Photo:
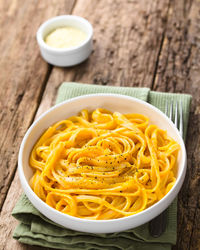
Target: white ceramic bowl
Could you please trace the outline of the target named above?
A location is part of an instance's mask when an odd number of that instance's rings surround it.
[[[61,15],[63,16],[58,16],[50,19],[43,23],[39,28],[36,35],[38,44],[40,48],[41,55],[47,62],[56,66],[72,66],[78,64],[82,62],[88,58],[92,50],[92,43],[93,29],[91,24],[85,19],[81,17],[72,15]],[[70,26],[78,28],[85,32],[87,34],[87,38],[79,45],[71,48],[54,48],[49,46],[45,43],[44,38],[52,31],[58,28],[64,26]]]
[[[184,143],[178,131],[174,125],[161,111],[149,104],[138,99],[126,96],[113,94],[95,94],[93,95],[87,95],[71,99],[55,106],[50,109],[34,122],[27,132],[22,142],[19,153],[18,164],[19,175],[24,191],[32,203],[40,212],[53,221],[67,228],[80,231],[92,233],[112,233],[130,229],[136,227],[149,221],[155,217],[168,207],[177,195],[182,185],[185,176],[186,168],[186,153]],[[29,185],[29,180],[33,173],[33,172],[29,165],[29,156],[34,144],[44,131],[51,125],[60,120],[65,119],[78,113],[80,110],[85,109],[93,110],[99,107],[105,108],[112,111],[118,111],[122,113],[139,113],[148,116],[150,119],[150,123],[156,124],[161,128],[167,130],[168,134],[176,140],[180,144],[181,148],[178,158],[178,162],[177,181],[173,187],[164,198],[152,206],[141,212],[135,215],[117,219],[109,220],[101,220],[97,221],[77,218],[60,212],[52,208],[42,201],[32,190]]]

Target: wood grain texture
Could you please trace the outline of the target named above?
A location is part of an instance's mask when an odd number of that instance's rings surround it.
[[[71,81],[101,85],[130,86],[142,86],[151,87],[156,67],[157,62],[162,44],[163,35],[165,30],[169,4],[168,1],[156,1],[152,4],[147,0],[119,1],[121,0],[92,0],[78,0],[73,10],[73,14],[81,16],[89,20],[94,28],[94,48],[92,53],[88,60],[77,66],[63,69],[63,68],[54,67],[49,78],[39,110],[37,114],[39,115],[55,103],[58,86],[64,81]]]
[[[47,19],[60,14],[67,14],[72,12],[75,1],[69,0],[65,0],[59,1],[59,6],[56,1],[49,1],[49,5],[47,9],[45,1],[23,1],[13,0],[1,2],[0,7],[0,23],[1,27],[0,40],[0,50],[1,54],[0,61],[1,70],[0,79],[0,84],[2,91],[0,93],[0,150],[0,172],[2,173],[0,176],[0,208],[5,200],[4,206],[1,212],[0,223],[0,249],[16,250],[21,249],[32,249],[32,246],[23,245],[12,239],[12,232],[18,222],[11,217],[11,212],[22,191],[18,176],[15,172],[17,164],[17,157],[19,146],[24,135],[34,118],[46,85],[52,67],[42,60],[36,43],[35,34],[40,24]],[[38,246],[33,249],[41,250]],[[10,188],[14,174],[15,177]],[[7,193],[10,186],[9,194]]]
[[[53,69],[50,79],[51,84],[59,83],[65,80],[67,80],[105,85],[136,86],[151,86],[154,75],[155,68],[162,40],[162,36],[166,25],[166,21],[168,10],[168,1],[158,1],[138,0],[131,1],[109,0],[92,0],[79,0],[74,9],[73,14],[79,15],[88,19],[94,27],[94,51],[88,60],[80,65],[72,68],[63,70]]]
[[[16,169],[18,149],[25,132],[32,122],[42,96],[51,67],[42,60],[36,41],[35,36],[37,30],[40,24],[47,19],[58,14],[69,13],[73,6],[74,1],[59,1],[59,6],[56,1],[51,1],[47,9],[44,1],[32,1],[13,0],[11,1],[1,1],[0,10],[0,23],[1,27],[0,42],[1,43],[0,50],[0,66],[1,70],[0,79],[0,85],[1,89],[0,94],[0,170],[0,210]]]
[[[55,103],[58,86],[64,81],[75,81],[101,85],[144,86],[160,91],[189,93],[193,95],[193,99],[187,138],[188,167],[186,179],[179,197],[178,224],[178,237],[177,244],[172,250],[200,249],[200,198],[199,194],[200,180],[200,88],[199,76],[200,68],[200,2],[196,0],[150,1],[146,0],[128,0],[124,1],[114,0],[77,0],[72,13],[87,18],[92,24],[94,28],[94,51],[87,61],[78,66],[64,69],[55,67],[51,70],[41,58],[35,41],[33,42],[36,30],[40,23],[51,16],[66,13],[73,5],[74,1],[51,1],[47,9],[45,1],[34,1],[34,6],[28,1],[13,0],[0,6],[0,12],[8,16],[9,22],[5,24],[4,18],[0,16],[0,24],[12,39],[8,40],[1,40],[0,50],[2,54],[0,62],[5,72],[0,77],[0,82],[5,90],[0,96],[0,105],[4,105],[0,112],[1,144],[5,139],[5,144],[0,149],[3,164],[2,169],[7,169],[3,182],[3,196],[4,198],[15,171],[19,145],[26,130],[35,116],[37,117]],[[46,248],[32,247],[20,244],[11,238],[13,228],[17,223],[10,215],[21,191],[18,176],[15,175],[3,206],[0,221],[0,242],[2,242],[2,249],[8,250],[13,249],[32,249],[37,250]],[[12,27],[14,16],[20,28],[12,31],[14,39],[7,27]],[[34,24],[27,23],[28,16],[34,16]],[[16,8],[20,3],[22,8]],[[21,53],[25,48],[26,54]],[[24,109],[27,113],[24,118]],[[32,27],[32,33],[28,30]],[[3,158],[9,162],[3,162]],[[9,150],[13,153],[12,157]]]
[[[200,68],[200,48],[199,44],[200,40],[200,1],[189,1],[177,0],[175,1],[171,1],[166,32],[164,37],[154,84],[153,86],[154,90],[170,92],[178,92],[191,94],[193,98],[190,116],[186,146],[187,146],[188,165],[187,172],[184,184],[179,195],[178,218],[178,237],[177,246],[173,249],[200,249],[200,232],[199,228],[200,222],[199,212],[200,198],[199,187],[200,189],[200,80],[199,76]]]
[[[65,69],[54,67],[49,78],[38,110],[36,116],[37,117],[54,104],[58,87],[64,81],[76,81],[107,85],[138,86],[151,86],[154,75],[155,67],[162,41],[162,34],[165,28],[165,22],[168,11],[168,2],[149,4],[149,1],[142,1],[142,5],[139,1],[88,1],[78,1],[74,9],[73,14],[79,15],[85,17],[92,23],[95,28],[94,33],[94,51],[87,61],[75,67]],[[26,249],[25,246],[18,243],[11,238],[13,229],[16,225],[16,221],[9,215],[11,212],[19,196],[13,191],[20,185],[16,174],[2,209],[0,222],[4,225],[0,229],[0,234],[2,237],[3,249]],[[144,64],[148,66],[144,72]],[[156,24],[159,24],[159,29],[157,29]]]
[[[0,223],[0,250],[30,250],[32,249],[37,250],[44,249],[39,247],[34,246],[34,247],[23,244],[21,244],[17,241],[12,238],[12,234],[14,230],[18,223],[11,215],[11,213],[16,203],[23,191],[22,190],[19,179],[18,174],[16,174],[8,193],[2,210],[1,212]],[[47,250],[48,250],[48,248],[44,248]]]

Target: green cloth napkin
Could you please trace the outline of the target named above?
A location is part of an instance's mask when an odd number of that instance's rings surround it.
[[[67,229],[54,223],[44,216],[33,206],[25,195],[23,195],[17,203],[12,213],[15,218],[20,221],[12,236],[20,242],[32,245],[37,245],[46,247],[62,249],[91,250],[101,249],[106,250],[117,250],[121,249],[134,250],[170,250],[172,245],[176,243],[177,210],[177,204],[176,199],[167,210],[168,219],[166,231],[158,238],[151,237],[148,230],[148,223],[133,229],[119,233],[107,234],[92,234],[79,232]],[[151,91],[147,88],[118,87],[102,86],[65,82],[60,86],[56,102],[59,103],[70,98],[86,94],[101,93],[113,93],[126,95],[138,98],[147,101],[161,110],[164,111],[165,101],[167,100],[171,101],[182,100],[184,115],[184,133],[186,137],[186,134],[191,97],[190,95],[182,94],[176,94],[155,92]]]

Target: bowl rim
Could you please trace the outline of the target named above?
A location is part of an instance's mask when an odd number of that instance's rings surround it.
[[[36,34],[36,38],[39,45],[40,46],[44,49],[51,53],[60,54],[66,53],[69,52],[75,52],[81,49],[92,39],[93,33],[93,28],[90,22],[84,18],[80,16],[74,15],[59,15],[61,16],[56,16],[49,19],[42,23],[39,27]],[[55,48],[48,45],[45,42],[42,35],[44,30],[49,26],[50,26],[55,22],[58,20],[75,20],[84,25],[88,26],[89,30],[89,31],[87,34],[87,38],[82,42],[79,45],[71,47],[72,48]]]
[[[90,94],[74,97],[62,102],[57,104],[50,108],[38,117],[32,124],[27,131],[22,141],[19,152],[18,159],[18,171],[22,187],[25,193],[28,197],[31,196],[37,201],[44,207],[55,214],[60,215],[67,219],[73,220],[80,223],[87,223],[96,225],[101,224],[117,223],[121,221],[125,222],[131,218],[133,218],[139,215],[141,217],[146,214],[150,214],[157,206],[161,207],[160,211],[154,216],[149,219],[145,223],[157,216],[160,213],[165,210],[169,206],[161,206],[170,196],[174,198],[170,202],[171,204],[180,190],[184,180],[186,172],[187,156],[184,142],[178,130],[172,121],[160,110],[154,106],[144,101],[137,98],[125,95],[108,93],[100,93],[96,94]],[[22,162],[23,156],[23,150],[26,142],[32,130],[40,121],[44,117],[54,110],[59,108],[61,106],[76,100],[85,99],[92,97],[96,97],[97,96],[111,96],[124,99],[131,100],[150,107],[152,109],[157,112],[167,120],[176,132],[179,138],[181,148],[182,152],[182,166],[181,171],[178,177],[177,177],[175,185],[171,189],[162,199],[151,206],[136,214],[128,216],[115,219],[103,220],[92,220],[80,218],[63,213],[49,206],[36,195],[31,188],[27,180],[23,171],[23,166]],[[143,222],[139,225],[144,224]],[[133,226],[133,228],[137,226]]]

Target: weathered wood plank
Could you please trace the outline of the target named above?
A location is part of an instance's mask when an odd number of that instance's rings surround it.
[[[73,14],[79,15],[88,19],[94,25],[94,51],[87,61],[75,67],[62,69],[57,67],[53,68],[49,79],[36,116],[40,115],[44,111],[54,104],[58,86],[64,81],[75,81],[99,84],[103,84],[127,86],[151,86],[157,60],[162,42],[163,33],[165,29],[167,13],[168,13],[168,1],[157,1],[152,4],[148,1],[104,1],[85,1],[81,0],[76,3]],[[21,190],[17,174],[11,186],[2,210],[0,222],[3,226],[0,230],[1,239],[3,244],[3,248],[7,250],[14,249],[26,249],[26,247],[21,245],[11,238],[12,231],[16,224],[10,214],[19,196],[14,190]],[[36,249],[34,246],[30,249]]]
[[[67,80],[105,85],[138,86],[151,86],[160,47],[162,43],[162,37],[166,24],[166,20],[168,9],[168,1],[149,1],[145,0],[123,1],[118,0],[112,1],[103,0],[99,1],[96,0],[92,1],[79,0],[74,9],[73,13],[87,18],[92,24],[94,28],[94,51],[87,61],[75,67],[63,70],[53,69],[49,83],[54,84],[60,84],[63,80]]]
[[[198,76],[199,68],[199,56],[197,44],[198,40],[198,11],[199,7],[196,1],[190,7],[190,2],[185,4],[180,1],[173,3],[170,8],[166,36],[164,37],[162,50],[160,52],[160,58],[154,86],[154,89],[173,92],[177,91],[186,92],[193,94],[192,118],[189,126],[188,147],[189,169],[184,186],[180,195],[179,212],[179,228],[178,241],[177,246],[173,249],[199,249],[199,242],[196,240],[199,239],[199,210],[195,207],[199,207],[199,197],[197,191],[195,194],[194,190],[198,190],[199,186],[199,170],[197,167],[199,164],[199,132],[198,128],[199,124],[199,96],[198,98],[199,88]],[[116,67],[114,64],[114,70],[108,79],[102,68],[98,70],[98,65],[95,67],[90,66],[90,61],[95,63],[97,59],[93,59],[96,49],[96,45],[94,53],[89,60],[81,65],[81,67],[77,67],[63,71],[62,69],[55,68],[47,86],[43,101],[40,107],[38,114],[42,112],[49,106],[54,103],[56,90],[60,82],[64,80],[74,80],[84,82],[91,82],[99,84],[109,84],[114,85],[115,83],[123,85],[128,85],[132,73],[126,73],[127,65],[122,68],[123,74],[123,79],[119,76],[120,72],[116,71]],[[98,57],[101,65],[105,58],[105,67],[112,70],[112,62],[110,67],[106,58]],[[135,82],[136,86],[144,86],[139,80]],[[77,4],[75,11],[79,12],[79,8]],[[99,51],[99,55],[107,54]],[[114,55],[114,60],[120,61],[115,57],[118,55]],[[150,86],[151,82],[150,80],[146,86]],[[142,76],[138,73],[138,80]],[[7,199],[12,198],[9,193]],[[91,69],[88,73],[88,64]],[[84,12],[86,18],[88,18],[86,12]],[[105,48],[103,43],[101,48]],[[14,196],[14,200],[18,199]],[[98,38],[96,38],[97,45]],[[10,244],[9,247],[14,245]]]
[[[186,178],[182,189],[179,195],[178,220],[178,239],[177,246],[173,249],[200,249],[200,232],[199,227],[200,221],[199,212],[200,196],[199,192],[200,182],[200,116],[200,81],[199,77],[200,67],[200,49],[199,44],[200,38],[199,34],[200,30],[200,2],[196,0],[190,1],[176,0],[178,1],[171,1],[166,32],[163,42],[163,46],[160,55],[155,81],[153,86],[155,90],[173,92],[190,93],[193,97],[188,131],[187,142],[188,168]]]
[[[189,245],[191,250],[193,249],[197,249],[199,250],[200,248],[200,226],[199,222],[200,212],[200,208],[198,207],[196,208],[195,209],[194,224],[192,230],[192,236],[191,234]]]
[[[16,174],[14,179],[10,188],[1,213],[0,224],[0,249],[3,250],[3,249],[8,250],[32,250],[30,249],[39,250],[44,248],[37,247],[34,246],[34,247],[23,244],[21,244],[17,241],[12,238],[12,234],[14,230],[18,223],[11,215],[11,211],[12,211],[14,207],[16,202],[14,204],[13,200],[15,200],[19,199],[20,195],[22,194],[22,190],[19,179],[18,174]],[[45,248],[47,250],[49,248]]]
[[[42,60],[37,45],[35,37],[37,29],[42,22],[47,19],[58,14],[68,13],[71,11],[74,1],[68,1],[64,0],[60,1],[58,6],[57,1],[49,1],[48,8],[46,8],[47,3],[43,1],[31,1],[14,0],[10,1],[1,1],[0,10],[0,23],[1,27],[0,42],[0,66],[1,70],[0,79],[0,84],[1,88],[0,95],[0,170],[0,208],[1,208],[11,181],[12,181],[16,167],[18,150],[23,136],[33,119],[41,98],[51,67]]]
[[[162,39],[165,29],[169,5],[168,1],[160,1],[152,3],[146,0],[120,1],[109,1],[103,0],[99,1],[79,0],[73,10],[73,14],[82,16],[90,21],[94,28],[94,51],[88,60],[81,64],[74,67],[62,69],[63,68],[54,67],[50,76],[47,86],[45,90],[44,97],[39,108],[38,115],[54,104],[59,85],[64,81],[75,81],[79,82],[103,85],[128,86],[142,86],[151,87],[158,58],[162,44]]]

